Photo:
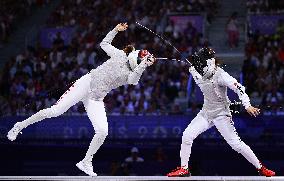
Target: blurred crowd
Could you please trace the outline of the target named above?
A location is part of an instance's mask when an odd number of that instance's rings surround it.
[[[93,1],[91,0],[71,0],[73,1],[63,0],[63,2],[52,15],[47,23],[50,26],[79,26],[85,29],[90,25],[90,23],[97,25],[98,30],[104,30],[110,23],[120,21],[134,22],[137,20],[143,20],[142,23],[148,23],[151,27],[155,27],[159,32],[163,31],[160,27],[166,23],[166,16],[170,13],[198,13],[205,12],[209,18],[209,20],[216,15],[218,7],[218,0],[182,0],[178,1],[170,0],[164,1],[160,0],[156,1],[146,0],[114,0],[107,3],[102,0]],[[100,34],[97,30],[95,35]]]
[[[284,100],[284,33],[284,24],[283,20],[280,20],[277,27],[275,34],[271,35],[264,35],[257,31],[250,34],[245,49],[246,58],[244,62],[242,71],[245,85],[247,89],[247,91],[254,103],[261,106],[266,114],[284,114],[283,110]]]
[[[46,22],[46,27],[74,27],[76,30],[68,46],[59,32],[54,39],[52,47],[47,49],[38,44],[28,47],[26,51],[12,58],[5,66],[1,76],[0,84],[1,88],[0,105],[1,114],[11,114],[15,115],[32,114],[41,109],[51,106],[75,80],[79,78],[108,59],[107,55],[99,47],[100,42],[108,32],[119,22],[129,22],[128,30],[117,35],[112,44],[121,49],[128,44],[132,44],[138,49],[146,49],[158,57],[181,58],[181,56],[157,37],[141,28],[135,26],[135,20],[164,36],[182,53],[182,57],[186,57],[201,47],[210,45],[207,39],[189,22],[185,30],[181,30],[175,23],[167,17],[171,14],[194,12],[198,13],[206,12],[208,24],[215,15],[219,2],[215,0],[168,1],[130,0],[116,0],[111,4],[104,1],[80,0],[63,0]],[[183,114],[189,112],[198,112],[198,106],[189,101],[187,93],[188,67],[183,63],[172,61],[158,61],[144,73],[138,85],[126,85],[110,92],[105,99],[106,106],[108,114],[119,115],[138,115]],[[268,110],[276,113],[282,111],[284,87],[284,73],[283,69],[284,59],[284,43],[283,39],[284,29],[284,22],[280,21],[277,28],[277,33],[272,35],[262,35],[257,31],[250,34],[245,49],[246,59],[243,66],[243,79],[248,93],[251,97],[253,104],[259,105]],[[23,15],[30,12],[28,7],[42,2],[34,0],[25,1],[25,3],[14,6],[8,3],[18,4],[14,1],[0,1],[4,13],[1,12],[1,20],[14,19],[16,15]],[[247,1],[248,10],[252,12],[259,6],[264,6],[268,8],[258,10],[262,12],[275,10],[277,2],[267,1]],[[69,109],[67,114],[84,114],[85,110],[82,104],[78,104]],[[16,8],[6,10],[8,5]],[[5,26],[1,25],[2,33]]]
[[[284,2],[280,0],[247,0],[246,3],[248,10],[249,13],[275,13],[275,12],[279,13],[280,12],[284,12]]]
[[[64,41],[59,32],[53,42],[52,48],[48,49],[44,48],[39,44],[30,47],[24,52],[14,57],[5,65],[0,84],[1,88],[0,106],[2,114],[10,114],[17,115],[34,113],[39,110],[50,106],[66,91],[73,81],[79,78],[108,59],[107,55],[99,48],[99,43],[110,30],[119,22],[129,22],[128,30],[117,35],[112,44],[121,49],[128,44],[132,44],[138,49],[146,49],[157,56],[173,58],[182,57],[174,51],[174,49],[164,44],[159,38],[135,25],[136,21],[163,35],[186,57],[202,46],[208,46],[209,42],[203,36],[202,32],[198,32],[192,24],[188,22],[186,30],[182,31],[173,22],[168,20],[168,15],[172,13],[203,12],[216,13],[217,0],[205,0],[177,1],[171,0],[166,1],[134,0],[116,0],[111,3],[105,1],[79,0],[63,0],[47,21],[47,27],[74,27],[76,30],[69,45]],[[189,110],[188,106],[187,91],[188,68],[185,64],[173,61],[169,62],[159,61],[145,72],[137,86],[123,86],[111,92],[105,99],[106,106],[108,114],[145,114],[149,115],[170,114],[181,114]],[[81,114],[85,112],[82,104],[77,104],[66,113],[73,114]]]
[[[45,3],[49,3],[49,0],[20,0],[22,1],[14,0],[1,0],[0,3],[0,48],[2,47],[4,43],[8,41],[9,37],[15,28],[16,26],[16,21],[19,21],[19,19],[23,19],[30,15],[32,11],[32,8],[36,6],[41,6]]]

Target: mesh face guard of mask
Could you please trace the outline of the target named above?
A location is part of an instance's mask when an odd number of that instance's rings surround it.
[[[212,74],[212,73],[215,68],[215,58],[214,58],[215,53],[212,49],[205,47],[196,52],[192,55],[192,64],[198,73],[203,76],[208,76],[208,74]]]

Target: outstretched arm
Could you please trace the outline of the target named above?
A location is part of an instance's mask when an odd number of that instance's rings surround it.
[[[122,24],[121,22],[120,24],[119,24],[111,31],[110,31],[102,41],[100,44],[100,47],[111,57],[115,55],[116,54],[122,53],[120,52],[122,51],[116,48],[112,45],[111,44],[114,38],[118,32],[119,31],[124,31],[126,30],[128,26],[127,23]]]
[[[202,76],[197,72],[193,66],[190,66],[189,71],[192,75],[192,76],[194,79],[197,85],[198,84],[199,84],[202,79]]]
[[[150,57],[150,58],[145,57],[141,63],[132,71],[131,72],[128,76],[128,84],[130,84],[137,85],[139,80],[143,73],[146,68],[146,67],[150,66],[155,62],[155,58],[154,57]]]
[[[223,86],[226,86],[233,90],[237,94],[243,105],[249,114],[256,117],[260,112],[260,110],[259,109],[252,106],[251,106],[249,97],[246,93],[245,91],[245,87],[239,83],[236,79],[231,76],[226,72],[225,71],[221,73],[221,76],[219,80],[218,81],[219,84]]]

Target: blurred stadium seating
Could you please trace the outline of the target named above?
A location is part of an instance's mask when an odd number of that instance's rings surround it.
[[[182,26],[176,26],[175,21],[180,22],[178,13],[183,13],[182,20],[192,20],[186,13],[190,12],[211,14],[211,19],[216,12],[216,1],[206,1],[202,3],[195,1],[185,5],[183,0],[178,3],[172,1],[157,2],[141,1],[115,1],[111,4],[101,1],[87,1],[63,1],[50,16],[46,23],[46,27],[41,30],[37,46],[33,45],[29,46],[26,51],[16,55],[7,62],[2,72],[1,87],[1,113],[19,115],[35,113],[39,109],[52,105],[65,90],[70,83],[97,66],[107,59],[106,54],[98,46],[101,40],[116,23],[125,21],[129,22],[129,31],[119,34],[114,41],[114,45],[120,48],[132,42],[139,49],[147,49],[156,56],[173,57],[180,57],[173,49],[164,45],[162,41],[142,29],[135,27],[135,20],[139,20],[143,24],[159,33],[164,34],[186,57],[203,45],[209,44],[203,36],[204,23],[201,14],[193,14],[202,20],[193,20],[194,26],[189,22],[184,22]],[[155,66],[151,67],[144,75],[138,86],[124,86],[119,89],[112,91],[106,99],[106,104],[109,114],[152,114],[179,113],[187,111],[187,101],[180,106],[177,99],[186,99],[188,70],[185,65],[174,62],[170,63],[158,62]],[[77,113],[83,111],[80,104],[70,109],[68,113]],[[113,16],[107,16],[116,5],[120,7]],[[173,19],[167,18],[174,12]],[[179,30],[183,25],[184,31]]]

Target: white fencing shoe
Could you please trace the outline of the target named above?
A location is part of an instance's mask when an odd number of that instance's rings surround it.
[[[7,137],[10,141],[14,141],[17,137],[19,133],[20,133],[23,128],[20,124],[19,122],[15,124],[13,128],[9,131]]]
[[[90,176],[95,177],[97,176],[97,174],[93,172],[93,166],[91,164],[87,163],[83,162],[85,161],[80,161],[80,162],[75,165],[80,169],[80,170],[84,172]]]

